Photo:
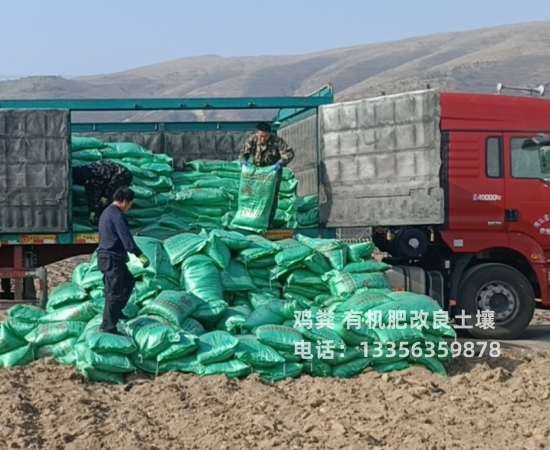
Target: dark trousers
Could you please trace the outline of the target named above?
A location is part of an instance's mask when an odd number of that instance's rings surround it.
[[[277,178],[272,208],[270,213],[269,222],[269,228],[274,228],[274,221],[278,205],[280,188],[282,181],[282,175],[283,171],[279,170],[278,172],[277,170]]]
[[[108,254],[102,253],[98,253],[98,268],[103,274],[105,302],[103,321],[101,325],[101,330],[105,332],[112,332],[117,330],[117,324],[120,319],[124,317],[122,311],[126,306],[134,288],[135,284],[134,278],[126,266],[125,259]]]

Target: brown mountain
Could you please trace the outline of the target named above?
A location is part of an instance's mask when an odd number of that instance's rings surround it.
[[[281,96],[306,95],[328,83],[332,83],[337,100],[350,100],[379,94],[383,91],[392,93],[423,88],[427,84],[447,91],[494,92],[498,82],[511,86],[536,86],[540,84],[550,85],[550,21],[503,26],[465,32],[437,34],[391,42],[343,48],[297,56],[220,57],[212,56],[184,58],[116,73],[70,79],[58,77],[36,77],[0,82],[0,98],[39,99],[95,98]],[[258,112],[173,112],[137,113],[81,114],[77,120],[165,120],[258,119]]]

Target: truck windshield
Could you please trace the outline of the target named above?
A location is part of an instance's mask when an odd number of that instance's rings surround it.
[[[550,184],[550,147],[546,146],[531,146],[527,148],[523,148],[526,141],[530,140],[530,138],[511,138],[511,174],[515,178],[540,179]]]

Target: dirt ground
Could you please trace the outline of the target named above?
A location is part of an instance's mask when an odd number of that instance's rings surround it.
[[[78,450],[251,449],[362,449],[366,448],[421,450],[460,449],[541,449],[549,447],[550,427],[543,419],[550,408],[550,351],[505,346],[500,357],[461,357],[448,363],[448,378],[433,374],[420,366],[384,375],[369,371],[349,380],[311,378],[307,376],[270,385],[253,375],[244,380],[229,380],[222,376],[204,377],[172,373],[153,378],[143,374],[132,375],[126,385],[111,385],[87,382],[74,368],[59,365],[52,359],[37,361],[26,367],[0,370],[0,440],[2,448]],[[49,268],[51,284],[64,281],[81,258]],[[546,311],[537,311],[536,321],[544,325],[550,316]]]

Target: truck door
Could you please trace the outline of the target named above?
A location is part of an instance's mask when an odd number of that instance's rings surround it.
[[[506,133],[504,136],[506,161],[510,161],[509,168],[506,172],[506,224],[508,232],[515,232],[530,236],[534,239],[545,249],[550,249],[550,147],[536,147],[528,142],[536,133]]]
[[[449,132],[448,161],[449,197],[449,231],[505,231],[504,203],[505,184],[504,177],[503,140],[502,133],[458,132]]]

